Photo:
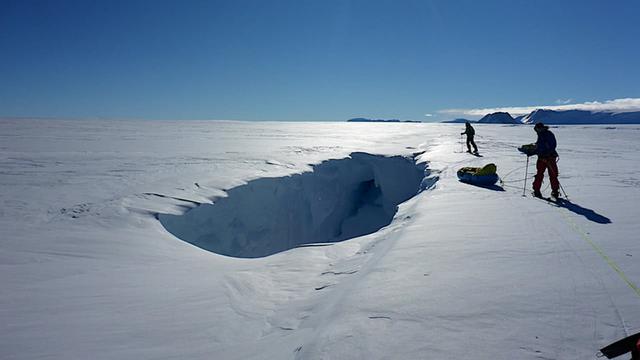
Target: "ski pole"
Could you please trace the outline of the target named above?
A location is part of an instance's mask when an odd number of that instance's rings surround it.
[[[523,197],[525,196],[527,179],[528,171],[529,157],[531,156],[527,155],[527,160],[525,170],[525,176],[523,188]]]
[[[560,182],[559,183],[560,187],[563,193],[564,193],[565,199],[569,200],[568,195],[567,196],[566,192]]]
[[[569,199],[564,188],[563,187],[560,181],[558,179],[558,182],[559,186],[563,193],[564,193],[565,199],[569,200]],[[555,174],[555,171],[549,167],[549,173],[554,172],[554,174],[553,174],[556,178],[557,179],[559,174]]]
[[[463,133],[462,135],[461,133],[460,138],[461,152],[464,152],[463,137]]]

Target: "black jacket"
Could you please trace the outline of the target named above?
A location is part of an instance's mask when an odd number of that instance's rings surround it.
[[[465,131],[461,133],[461,135],[465,134],[469,137],[473,137],[475,135],[475,131],[473,127],[469,125],[469,126],[466,127]]]
[[[535,153],[540,157],[558,157],[556,150],[557,143],[554,135],[551,131],[547,130],[543,130],[538,133],[538,140],[537,138]]]

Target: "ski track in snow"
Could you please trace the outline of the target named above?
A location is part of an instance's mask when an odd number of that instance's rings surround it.
[[[525,157],[514,148],[535,141],[535,133],[528,126],[477,125],[480,159],[460,152],[459,125],[437,124],[177,122],[89,121],[0,121],[0,269],[0,357],[9,359],[50,358],[200,358],[251,359],[468,358],[491,359],[591,359],[599,347],[640,329],[640,298],[584,239],[585,234],[610,257],[632,282],[640,283],[637,207],[640,173],[636,168],[640,147],[635,126],[563,126],[551,129],[559,139],[560,179],[575,206],[562,208],[522,196]],[[205,251],[171,236],[154,217],[155,213],[181,214],[202,204],[213,204],[230,190],[257,178],[290,176],[328,159],[341,159],[357,151],[390,156],[420,154],[418,160],[427,162],[435,185],[401,205],[391,224],[374,233],[330,245],[311,244],[257,259],[230,258]],[[476,166],[496,162],[505,192],[458,183],[455,173],[461,166]],[[535,167],[535,158],[530,158],[527,195]],[[593,213],[611,223],[593,222]]]

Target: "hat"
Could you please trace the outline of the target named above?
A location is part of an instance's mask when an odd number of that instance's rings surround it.
[[[535,130],[540,130],[544,129],[545,130],[549,128],[541,122],[539,122],[535,124],[534,129]]]

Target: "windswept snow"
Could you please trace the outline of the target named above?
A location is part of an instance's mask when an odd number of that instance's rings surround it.
[[[446,124],[73,121],[14,120],[0,123],[0,358],[191,359],[589,359],[606,344],[640,329],[640,256],[638,202],[640,198],[640,129],[636,126],[561,126],[552,128],[559,142],[560,180],[570,199],[562,208],[523,194],[526,158],[515,147],[536,140],[531,127],[477,124],[476,139],[483,158],[461,152],[460,125]],[[214,231],[217,237],[240,236],[250,247],[225,257],[188,238],[181,240],[162,226],[176,221],[175,235]],[[495,163],[504,184],[486,189],[458,182],[457,168]],[[246,223],[234,230],[232,216]],[[530,180],[535,163],[531,160],[527,174]],[[219,216],[212,209],[227,204]],[[282,220],[289,209],[294,221]],[[270,238],[268,246],[255,239]]]

